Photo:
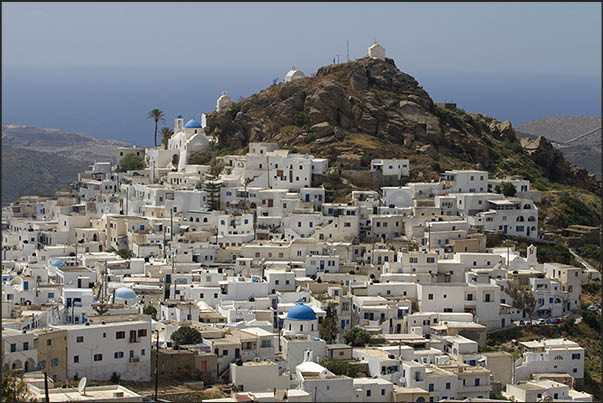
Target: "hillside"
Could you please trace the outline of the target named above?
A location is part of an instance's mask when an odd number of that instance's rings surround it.
[[[521,175],[531,180],[536,189],[545,191],[562,190],[579,193],[575,197],[594,192],[599,203],[600,183],[584,169],[571,164],[543,137],[521,142],[510,122],[500,122],[485,115],[445,109],[436,105],[427,93],[414,78],[398,70],[391,58],[384,61],[365,58],[353,62],[322,67],[312,76],[287,83],[276,84],[233,105],[232,110],[209,113],[207,120],[207,132],[218,137],[222,152],[242,152],[249,142],[268,141],[277,143],[282,147],[310,153],[330,160],[332,165],[340,154],[354,154],[361,157],[366,168],[371,158],[409,158],[411,166],[411,180],[434,180],[438,178],[438,172],[453,168],[487,169],[493,176]]]
[[[602,119],[598,116],[565,116],[563,117],[545,118],[528,122],[517,127],[517,130],[526,133],[537,136],[543,136],[552,141],[559,143],[564,143],[582,134],[588,133],[594,130],[600,129],[588,135],[580,142],[585,143],[601,143],[601,133]]]
[[[70,133],[57,129],[39,128],[28,126],[2,125],[2,201],[3,205],[11,202],[24,195],[52,195],[55,190],[68,185],[77,179],[77,173],[86,169],[88,165],[96,161],[109,161],[116,163],[115,150],[119,147],[131,146],[124,142],[113,140],[98,139],[82,133]]]
[[[81,133],[77,133],[65,132],[59,129],[39,128],[29,126],[9,125],[2,125],[2,142],[3,146],[8,146],[22,148],[35,151],[51,153],[89,163],[96,161],[110,161],[115,164],[115,149],[119,147],[127,147],[132,145],[127,143],[115,140],[100,139]]]
[[[547,118],[529,122],[518,127],[517,134],[521,137],[535,138],[539,136],[543,136],[549,140],[555,142],[560,150],[568,161],[585,169],[601,178],[602,171],[601,164],[601,154],[602,150],[601,143],[602,136],[601,125],[601,117],[589,116],[566,116],[568,117]]]
[[[67,187],[71,183],[77,180],[77,173],[86,169],[87,163],[85,162],[49,153],[35,151],[3,145],[2,150],[2,205],[7,204],[22,196],[29,195],[53,195],[57,189]]]

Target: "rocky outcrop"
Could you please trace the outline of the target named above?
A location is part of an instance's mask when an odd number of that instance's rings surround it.
[[[555,149],[551,143],[544,136],[540,136],[535,139],[525,138],[521,139],[522,146],[531,160],[535,162],[544,172],[547,177],[556,182],[581,187],[593,192],[600,192],[600,186],[597,182],[594,174],[590,174],[586,169],[579,167],[568,162],[564,157],[561,151]]]
[[[582,184],[589,188],[590,179],[570,166],[559,154],[539,146],[527,146],[524,153],[510,121],[500,122],[488,116],[437,107],[427,93],[413,77],[398,70],[391,59],[383,60],[364,58],[347,63],[320,67],[315,75],[286,83],[276,84],[233,105],[230,111],[208,113],[206,133],[218,137],[221,147],[232,150],[242,149],[251,141],[270,141],[332,159],[345,152],[361,155],[368,153],[385,158],[415,157],[423,161],[422,170],[430,170],[436,165],[428,162],[444,157],[449,161],[461,161],[481,169],[495,171],[508,152],[518,153],[519,160],[541,172],[550,179],[558,182]]]

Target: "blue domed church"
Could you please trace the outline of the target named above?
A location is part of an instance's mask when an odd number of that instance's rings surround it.
[[[319,336],[318,325],[318,319],[316,314],[312,308],[299,302],[289,310],[285,319],[283,329],[284,334],[303,334],[317,337]]]

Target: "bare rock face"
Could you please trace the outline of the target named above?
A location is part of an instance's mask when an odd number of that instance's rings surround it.
[[[507,140],[513,142],[517,140],[517,137],[515,132],[510,121],[506,119],[503,123],[494,121],[490,124],[489,128],[495,136],[502,140]]]
[[[310,130],[316,137],[317,138],[321,138],[326,137],[332,135],[334,131],[332,126],[327,122],[321,122],[311,126]]]

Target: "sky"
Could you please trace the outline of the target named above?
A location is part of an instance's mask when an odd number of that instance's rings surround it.
[[[147,145],[153,140],[148,134],[153,124],[145,119],[146,111],[157,107],[165,111],[170,123],[176,114],[198,118],[202,112],[212,111],[222,90],[226,90],[236,101],[270,85],[275,77],[282,79],[292,64],[309,75],[338,57],[345,62],[347,40],[351,59],[363,57],[375,38],[386,50],[386,56],[394,59],[399,69],[415,77],[436,101],[454,101],[467,111],[483,113],[518,124],[542,117],[601,114],[601,3],[179,3],[2,3],[2,104],[3,122],[57,128]]]

